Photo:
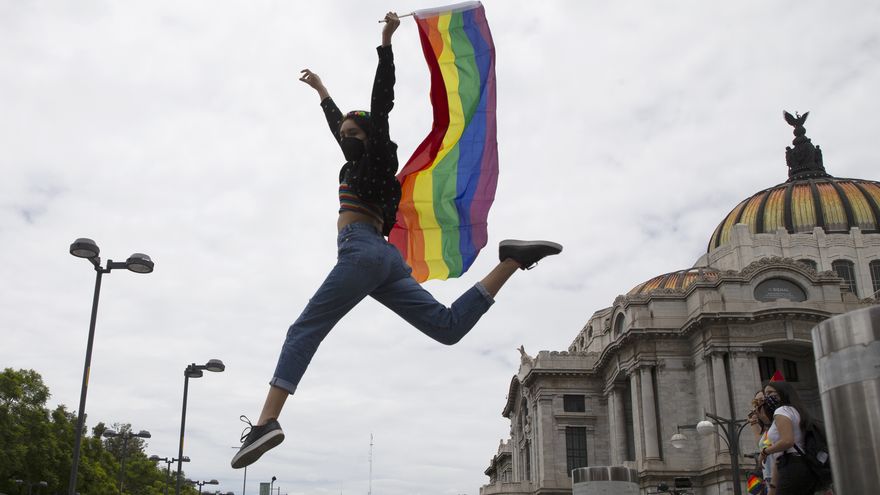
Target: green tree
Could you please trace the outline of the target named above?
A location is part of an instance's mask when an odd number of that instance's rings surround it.
[[[44,489],[34,486],[34,494],[44,495],[67,492],[76,427],[76,415],[61,404],[51,411],[45,405],[51,394],[37,371],[6,368],[0,375],[0,493],[16,494],[27,492],[27,483],[47,482],[48,487]],[[80,459],[77,478],[77,492],[90,495],[119,495],[118,480],[123,443],[119,438],[103,439],[102,435],[107,428],[103,422],[99,422],[89,435],[83,430]],[[125,495],[163,495],[165,485],[165,466],[157,466],[148,459],[145,453],[146,443],[138,438],[132,438],[125,447],[126,460]],[[116,424],[117,431],[127,431],[131,426],[127,424]],[[192,495],[197,492],[190,487],[185,487],[185,494]],[[12,480],[23,480],[20,486]]]
[[[21,487],[15,486],[11,480],[21,480],[28,484],[46,480],[48,486],[47,493],[57,491],[61,484],[54,461],[63,456],[63,447],[59,446],[49,411],[44,406],[50,395],[40,375],[32,370],[21,370],[17,371],[7,368],[0,375],[0,484],[9,493],[16,493]]]

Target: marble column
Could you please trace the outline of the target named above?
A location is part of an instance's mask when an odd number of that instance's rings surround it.
[[[613,389],[613,398],[614,408],[617,415],[617,420],[615,425],[615,429],[617,437],[616,443],[618,455],[616,459],[618,465],[622,465],[627,459],[628,442],[627,435],[625,404],[625,400],[623,387],[618,386]]]
[[[642,417],[644,428],[643,433],[645,445],[645,455],[646,459],[659,459],[658,429],[654,391],[654,383],[652,369],[651,367],[643,367],[639,369],[641,377],[641,406],[643,418]]]
[[[639,404],[639,373],[634,370],[629,375],[632,408],[633,424],[633,439],[635,450],[635,461],[644,460],[643,448],[644,442],[642,436],[643,426]]]
[[[711,355],[712,367],[712,383],[714,388],[715,402],[715,414],[727,418],[731,418],[730,397],[723,353],[715,353]],[[728,452],[728,447],[722,442],[720,448],[720,452]]]

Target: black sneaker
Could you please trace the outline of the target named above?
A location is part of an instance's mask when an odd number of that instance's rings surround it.
[[[500,242],[499,247],[499,257],[501,261],[508,259],[512,259],[521,265],[521,269],[531,269],[542,259],[547,256],[559,254],[562,250],[562,246],[560,244],[548,241],[533,241],[511,240],[505,240]]]
[[[263,425],[252,425],[250,421],[245,416],[241,416],[241,420],[248,424],[242,434],[241,440],[242,444],[239,450],[232,459],[231,464],[232,468],[237,469],[245,467],[255,462],[266,452],[281,443],[284,439],[284,434],[277,420],[272,419]]]

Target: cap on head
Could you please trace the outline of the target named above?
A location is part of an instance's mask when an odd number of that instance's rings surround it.
[[[343,121],[348,120],[352,120],[356,124],[369,136],[372,130],[371,120],[371,116],[370,112],[359,110],[354,110],[345,114]]]

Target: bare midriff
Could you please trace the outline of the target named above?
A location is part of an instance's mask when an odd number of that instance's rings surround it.
[[[337,221],[337,231],[341,231],[346,226],[353,223],[366,223],[375,227],[378,233],[382,233],[382,224],[378,222],[375,218],[366,214],[352,211],[343,211],[339,213]]]

